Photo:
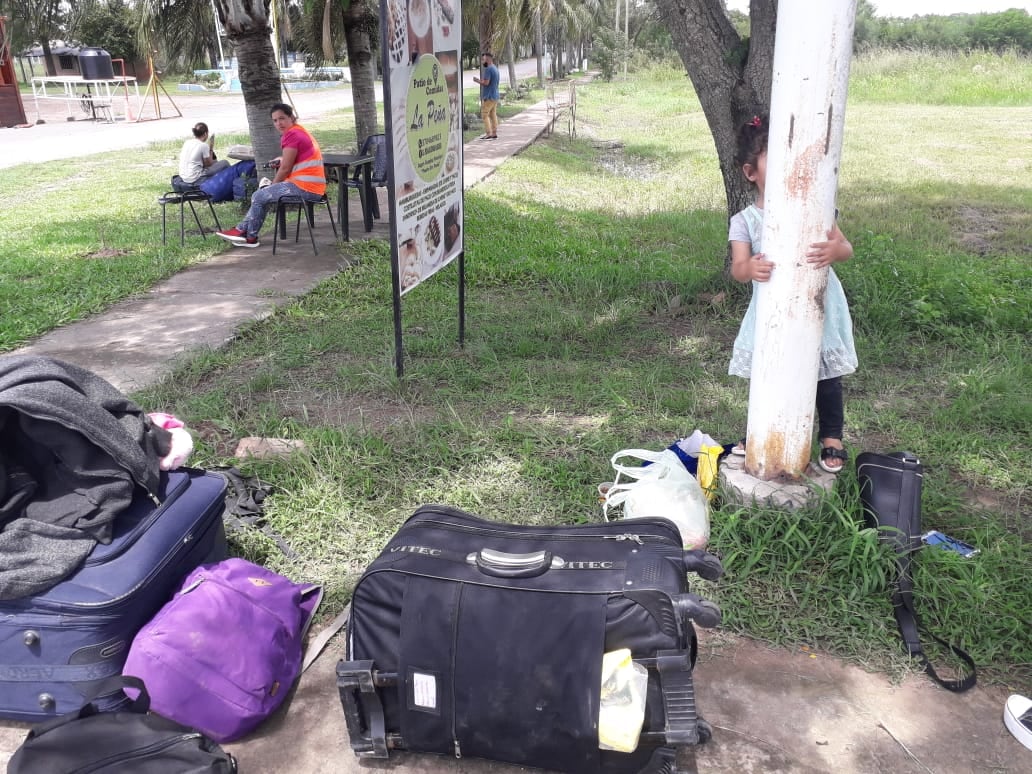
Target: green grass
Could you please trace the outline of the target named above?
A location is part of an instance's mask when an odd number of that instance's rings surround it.
[[[610,477],[608,458],[621,447],[661,448],[698,426],[725,443],[741,436],[746,417],[747,385],[726,375],[728,353],[749,294],[723,275],[727,219],[715,154],[703,116],[683,74],[667,71],[578,89],[578,139],[558,133],[528,149],[466,195],[467,342],[457,347],[456,272],[451,267],[404,297],[405,378],[394,376],[389,255],[385,243],[350,244],[358,263],[264,321],[249,324],[229,348],[198,354],[168,381],[134,396],[142,405],[182,416],[198,439],[197,464],[225,463],[241,436],[262,435],[303,440],[307,450],[288,460],[246,464],[277,488],[267,503],[269,521],[304,557],[293,565],[259,532],[234,538],[234,551],[295,576],[325,581],[333,614],[343,605],[359,575],[402,521],[424,502],[446,502],[495,519],[526,523],[579,523],[600,518],[594,485]],[[857,255],[839,271],[851,303],[861,367],[846,383],[847,445],[853,452],[910,449],[925,461],[923,524],[976,544],[982,552],[972,561],[929,550],[918,553],[915,569],[918,607],[930,630],[970,651],[986,679],[1026,688],[1032,680],[1032,530],[1028,525],[1030,400],[1029,331],[1032,188],[1015,127],[1031,125],[1032,108],[1021,105],[916,106],[854,95],[849,102],[838,206]],[[723,606],[725,628],[782,645],[815,647],[898,676],[906,671],[888,598],[893,559],[861,522],[855,478],[848,469],[832,494],[799,514],[716,504],[710,546],[722,556],[728,575],[717,583],[696,586]],[[89,230],[136,218],[112,245],[157,244],[153,204],[106,213],[81,203],[64,237],[9,236],[7,196],[53,204],[55,180],[35,182],[47,165],[32,165],[0,180],[0,255],[31,257],[56,251],[47,269],[61,274],[79,258],[62,253],[61,239],[80,239],[79,252],[100,244]],[[157,274],[205,257],[200,244],[183,251],[139,247],[137,259]],[[41,280],[27,268],[16,283],[4,271],[3,286]],[[7,311],[31,307],[30,298],[13,293]],[[106,169],[97,158],[84,173],[103,181]],[[72,303],[56,290],[51,305]]]
[[[952,52],[934,52],[922,50],[892,49],[862,53],[854,59],[851,70],[850,91],[855,98],[867,102],[919,105],[985,106],[1028,106],[1032,101],[1032,87],[1027,78],[1029,64],[1028,59],[1013,51],[1000,55],[984,51]]]

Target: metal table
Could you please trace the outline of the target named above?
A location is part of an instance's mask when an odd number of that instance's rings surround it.
[[[129,98],[131,85],[138,103],[140,98],[138,84],[135,77],[117,77],[102,79],[85,79],[80,76],[69,76],[38,76],[31,79],[37,123],[40,119],[39,108],[39,100],[55,100],[65,102],[68,113],[67,120],[74,120],[72,113],[72,103],[79,104],[95,121],[98,117],[98,111],[103,112],[112,123],[115,119],[119,93],[124,92],[125,106],[121,116],[128,121],[130,113]]]
[[[348,202],[348,183],[352,170],[362,170],[362,186],[360,196],[366,233],[371,232],[373,228],[372,207],[372,197],[375,193],[371,183],[371,172],[375,157],[370,155],[335,153],[323,153],[323,163],[327,172],[332,171],[337,176],[338,190],[338,220],[341,226],[345,241],[349,241]]]

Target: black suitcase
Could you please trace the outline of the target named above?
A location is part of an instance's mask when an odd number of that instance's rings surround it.
[[[392,749],[470,756],[578,774],[598,772],[671,772],[676,747],[704,743],[712,733],[695,708],[693,674],[697,645],[693,622],[708,627],[719,624],[720,610],[688,591],[687,571],[714,580],[723,572],[718,559],[702,551],[684,551],[676,525],[664,519],[641,519],[575,526],[523,526],[490,522],[448,506],[428,505],[409,518],[359,580],[353,593],[345,657],[337,666],[338,687],[353,750],[358,757],[385,758]],[[638,748],[632,754],[599,749],[599,713],[603,653],[629,647],[635,661],[648,668],[648,697]]]
[[[226,544],[222,518],[227,483],[221,476],[196,470],[182,469],[162,475],[159,507],[144,495],[137,496],[128,510],[115,520],[112,542],[97,545],[76,573],[39,595],[0,602],[0,717],[31,722],[77,710],[95,694],[96,687],[104,678],[120,674],[134,635],[166,602],[184,576],[200,564],[225,558]],[[128,701],[119,689],[94,701],[100,710],[116,709]]]

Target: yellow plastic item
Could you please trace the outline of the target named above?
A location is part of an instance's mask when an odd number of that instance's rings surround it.
[[[647,670],[642,666],[633,662],[630,650],[625,648],[603,654],[599,723],[599,749],[633,752],[637,747],[644,719],[648,677]]]
[[[700,449],[698,456],[697,478],[708,500],[712,500],[716,491],[718,480],[718,459],[724,448],[718,445],[703,445]]]

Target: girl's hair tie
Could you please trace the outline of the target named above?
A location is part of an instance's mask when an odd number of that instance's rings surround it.
[[[762,123],[759,116],[754,116],[750,122],[750,125],[757,128],[761,127]]]

